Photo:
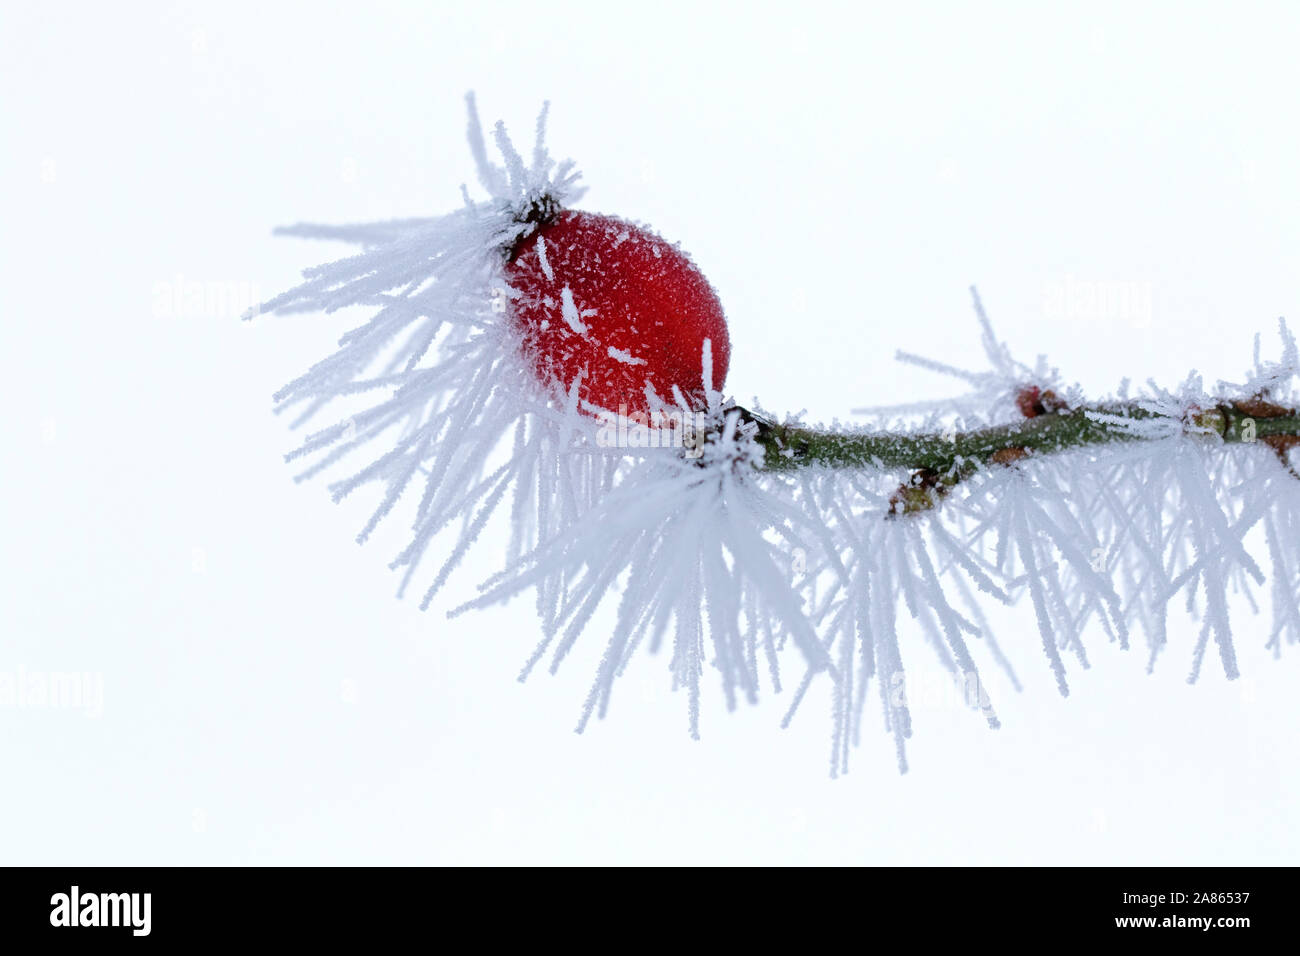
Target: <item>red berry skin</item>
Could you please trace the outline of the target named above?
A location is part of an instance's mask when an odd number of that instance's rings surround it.
[[[1038,386],[1022,386],[1016,397],[1016,405],[1025,418],[1033,418],[1051,413],[1055,413],[1068,409],[1067,403],[1052,390],[1040,390]]]
[[[709,282],[682,252],[651,232],[613,217],[569,210],[522,242],[504,272],[515,293],[510,310],[540,382],[567,388],[581,372],[580,397],[595,406],[618,414],[622,405],[628,413],[648,413],[647,382],[664,402],[674,405],[673,385],[698,409],[703,407],[702,347],[707,338],[711,344],[714,390],[721,391],[729,364],[730,344],[723,309]]]
[[[1045,411],[1040,400],[1040,389],[1036,386],[1026,386],[1019,391],[1016,397],[1017,407],[1024,417],[1029,418],[1037,417]]]

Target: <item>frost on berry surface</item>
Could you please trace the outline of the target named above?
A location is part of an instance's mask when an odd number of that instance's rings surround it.
[[[661,396],[672,396],[674,387],[698,401],[700,397],[700,353],[705,339],[711,343],[716,378],[708,387],[721,388],[731,353],[722,307],[707,280],[681,251],[640,226],[611,217],[565,210],[556,221],[526,238],[506,268],[506,280],[514,291],[512,302],[521,340],[544,377],[562,384],[579,380],[579,397],[584,404],[615,413],[632,401],[631,412],[647,412],[646,388]]]
[[[370,319],[342,335],[336,350],[275,394],[275,407],[308,433],[288,458],[305,478],[328,472],[336,500],[367,487],[376,508],[357,536],[364,542],[385,519],[410,521],[410,536],[391,565],[428,608],[491,522],[509,529],[499,571],[473,589],[438,599],[455,616],[527,595],[535,602],[539,638],[520,675],[559,668],[580,639],[604,647],[576,727],[607,714],[635,654],[657,655],[686,699],[688,731],[701,734],[701,696],[715,684],[728,708],[781,694],[783,722],[800,719],[814,687],[830,691],[832,775],[844,773],[865,721],[882,720],[905,771],[912,721],[905,664],[926,653],[941,666],[978,720],[999,727],[991,671],[1014,693],[1022,684],[984,613],[991,604],[1026,605],[1045,682],[1064,694],[1103,646],[1135,651],[1149,669],[1174,652],[1192,682],[1210,666],[1231,680],[1240,673],[1229,596],[1241,595],[1269,621],[1264,645],[1275,655],[1300,640],[1300,488],[1293,435],[1264,427],[1295,409],[1300,355],[1284,322],[1280,357],[1267,360],[1257,337],[1253,365],[1241,381],[1206,384],[1194,373],[1172,389],[1152,384],[1092,400],[1045,361],[1018,362],[973,297],[987,367],[968,371],[902,352],[900,361],[965,382],[966,394],[941,402],[857,409],[862,424],[818,426],[736,403],[722,393],[732,345],[721,305],[702,273],[680,249],[638,224],[568,208],[582,195],[573,165],[553,162],[544,144],[545,109],[527,159],[497,123],[494,163],[470,98],[469,139],[483,193],[445,216],[346,226],[295,225],[281,234],[349,242],[360,251],[306,271],[302,283],[259,307],[264,314],[369,309]],[[1173,615],[1191,615],[1198,625],[1189,647],[1170,647]],[[849,449],[834,463],[816,448]]]

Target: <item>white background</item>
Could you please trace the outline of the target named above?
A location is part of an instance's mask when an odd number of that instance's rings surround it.
[[[485,558],[429,613],[392,597],[400,525],[362,549],[351,543],[371,498],[335,508],[320,483],[295,485],[280,458],[296,439],[269,411],[270,392],[321,355],[356,316],[237,320],[239,303],[189,303],[182,290],[234,283],[272,295],[335,248],[269,236],[274,225],[429,215],[453,208],[473,171],[463,138],[463,91],[476,88],[486,119],[504,118],[525,141],[541,99],[552,99],[554,151],[578,159],[591,189],[583,207],[645,221],[688,250],[720,291],[734,340],[729,392],[826,420],[861,405],[946,395],[952,384],[892,362],[899,346],[967,366],[979,363],[965,286],[978,283],[1000,332],[1027,359],[1042,351],[1094,393],[1127,376],[1173,384],[1194,366],[1213,379],[1241,377],[1257,330],[1273,350],[1277,315],[1300,316],[1299,22],[1294,4],[940,5],[900,17],[894,4],[677,5],[655,4],[130,4],[4,5],[1,22],[0,323],[0,673],[78,671],[103,678],[103,710],[0,708],[0,863],[1295,863],[1296,649],[1274,663],[1263,650],[1267,618],[1236,607],[1243,680],[1229,685],[1210,654],[1200,685],[1186,685],[1195,626],[1176,617],[1169,651],[1150,677],[1140,648],[1126,654],[1092,634],[1093,670],[1072,672],[1073,697],[1057,697],[1027,607],[994,619],[1026,685],[1019,696],[994,679],[1002,731],[942,701],[917,707],[910,773],[900,777],[874,717],[847,779],[830,782],[826,692],[815,693],[789,731],[777,727],[788,693],[728,716],[709,693],[702,742],[691,742],[662,658],[641,661],[605,722],[571,733],[600,642],[589,641],[555,678],[513,679],[539,633],[528,602],[447,622],[443,612],[495,563]],[[1067,287],[1137,291],[1151,306],[1059,305]],[[938,678],[914,634],[903,647],[916,687]]]

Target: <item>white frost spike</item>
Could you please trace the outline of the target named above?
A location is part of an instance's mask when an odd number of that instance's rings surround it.
[[[617,361],[634,366],[647,364],[646,360],[632,356],[630,352],[610,346],[607,351],[608,356]]]
[[[997,339],[976,287],[969,289],[981,332],[981,342],[991,369],[979,372],[964,370],[901,350],[896,353],[897,360],[964,381],[973,388],[965,395],[953,399],[880,406],[869,406],[852,409],[854,414],[879,417],[939,411],[960,420],[965,428],[1014,420],[1016,416],[1014,397],[1027,383],[1051,389],[1071,403],[1080,401],[1083,395],[1078,388],[1065,388],[1056,369],[1048,365],[1041,355],[1032,367],[1014,359],[1008,346]]]
[[[554,274],[547,257],[545,240],[543,236],[539,236],[536,245],[537,252],[539,263],[544,274],[548,281],[555,281]],[[568,291],[567,286],[565,291]]]
[[[712,350],[712,341],[706,337],[703,342],[702,357],[702,367],[703,387],[707,405],[710,410],[716,410],[722,405],[722,395],[714,390],[713,383],[715,381]]]
[[[580,312],[575,303],[571,289],[567,285],[562,288],[562,317],[571,330],[577,334],[584,335],[588,333],[588,328],[581,320],[583,313]]]

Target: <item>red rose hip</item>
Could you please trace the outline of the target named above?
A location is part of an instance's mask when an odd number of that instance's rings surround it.
[[[707,338],[711,346],[714,390],[722,390],[729,362],[729,340],[722,306],[708,281],[681,251],[645,229],[612,217],[577,211],[567,211],[522,242],[506,269],[506,278],[516,294],[511,311],[540,382],[567,388],[581,375],[580,399],[616,414],[624,405],[628,413],[648,412],[647,385],[667,404],[674,404],[674,385],[697,407],[703,408],[702,348]]]

